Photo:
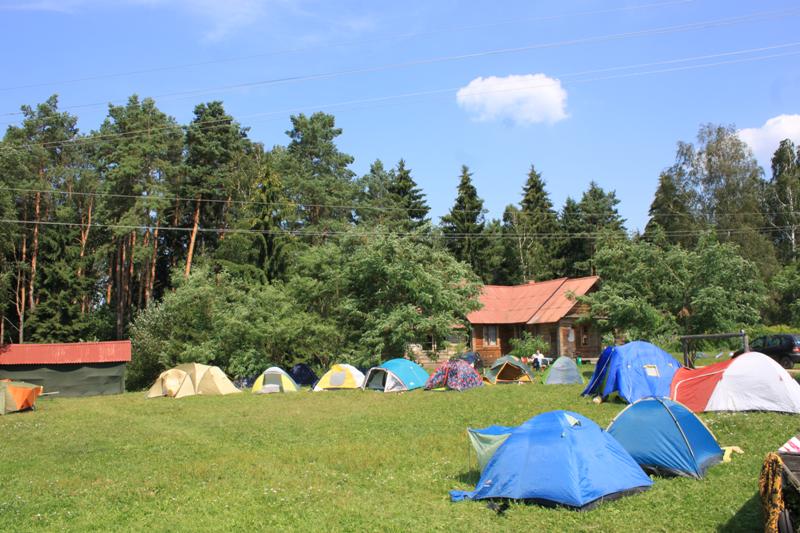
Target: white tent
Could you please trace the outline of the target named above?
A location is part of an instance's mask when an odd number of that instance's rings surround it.
[[[279,392],[298,392],[300,388],[290,375],[280,368],[276,367],[271,367],[266,370],[257,378],[252,387],[252,392],[256,394],[265,394]]]
[[[194,395],[224,395],[241,392],[230,381],[221,369],[215,366],[193,363],[179,365],[174,368],[161,373],[155,382],[148,391],[147,398],[166,396],[176,398]]]
[[[723,372],[707,403],[705,411],[773,411],[791,413],[800,413],[800,385],[781,365],[771,358],[758,352],[748,352],[736,357]]]
[[[313,389],[313,391],[354,389],[358,389],[363,385],[365,378],[364,374],[354,367],[348,364],[334,364],[329,371],[322,376]]]

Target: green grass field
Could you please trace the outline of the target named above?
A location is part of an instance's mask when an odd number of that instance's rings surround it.
[[[739,445],[746,453],[711,469],[705,480],[657,479],[651,491],[605,504],[587,513],[517,504],[500,517],[479,502],[449,503],[448,490],[472,488],[477,479],[474,456],[469,458],[465,427],[520,423],[540,412],[559,408],[577,411],[605,426],[624,405],[616,403],[595,404],[579,396],[580,386],[545,386],[538,384],[487,387],[462,393],[414,392],[396,395],[357,391],[259,396],[246,393],[231,396],[145,400],[143,393],[81,399],[41,398],[38,411],[0,417],[0,529],[5,531],[58,530],[85,531],[231,531],[235,530],[376,531],[492,531],[521,530],[554,531],[754,531],[762,529],[756,482],[763,457],[797,431],[799,417],[761,413],[702,415],[722,445]]]

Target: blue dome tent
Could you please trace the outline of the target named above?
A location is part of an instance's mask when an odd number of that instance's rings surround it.
[[[671,381],[676,372],[682,365],[668,353],[655,345],[644,341],[634,341],[621,346],[610,346],[603,351],[597,363],[592,379],[582,395],[598,395],[606,398],[615,392],[624,400],[630,403],[645,397],[669,397]]]
[[[412,361],[402,358],[397,358],[385,362],[378,366],[372,368],[368,371],[362,388],[387,392],[395,392],[412,390],[423,387],[428,379],[428,373],[419,365]]]
[[[525,500],[546,505],[559,505],[582,510],[590,509],[603,501],[646,490],[652,485],[652,481],[619,443],[591,420],[575,413],[560,410],[540,414],[516,428],[504,428],[496,426],[488,429],[487,437],[505,438],[488,460],[474,491],[451,491],[451,500],[503,498]]]
[[[313,386],[319,379],[311,368],[307,365],[303,363],[300,363],[293,366],[288,373],[297,384],[303,386]]]
[[[702,478],[707,468],[719,462],[723,456],[723,452],[713,435],[698,417],[684,405],[667,398],[646,398],[627,406],[611,423],[607,431],[617,440],[646,471],[656,474]]]

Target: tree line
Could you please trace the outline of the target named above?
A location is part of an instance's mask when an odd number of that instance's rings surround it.
[[[604,284],[590,298],[595,321],[607,330],[642,335],[705,330],[760,322],[800,324],[798,250],[798,151],[788,139],[777,148],[768,180],[732,127],[703,125],[695,143],[679,143],[675,162],[661,174],[645,232],[629,236],[614,193],[592,182],[579,198],[568,198],[558,211],[553,205],[543,177],[532,165],[517,202],[512,192],[501,219],[488,219],[468,166],[461,169],[455,203],[438,224],[431,220],[426,199],[405,159],[390,167],[377,159],[363,177],[352,172],[353,157],[339,150],[334,116],[322,113],[291,116],[286,144],[268,148],[259,143],[216,101],[196,105],[192,120],[184,126],[158,109],[153,99],[132,96],[125,105],[111,105],[99,129],[80,133],[75,115],[59,110],[55,95],[38,106],[23,106],[21,123],[8,127],[0,146],[0,343],[134,338],[146,376],[157,367],[183,360],[217,361],[241,376],[263,364],[344,356],[360,361],[401,353],[407,344],[425,338],[441,339],[474,308],[480,283],[510,284],[563,276],[601,275]]]

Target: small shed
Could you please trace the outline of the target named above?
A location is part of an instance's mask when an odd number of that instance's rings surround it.
[[[0,379],[11,379],[43,386],[45,393],[56,392],[61,396],[84,396],[118,394],[124,392],[124,376],[126,364],[131,361],[131,344],[129,340],[121,341],[44,344],[13,344],[0,347]]]

